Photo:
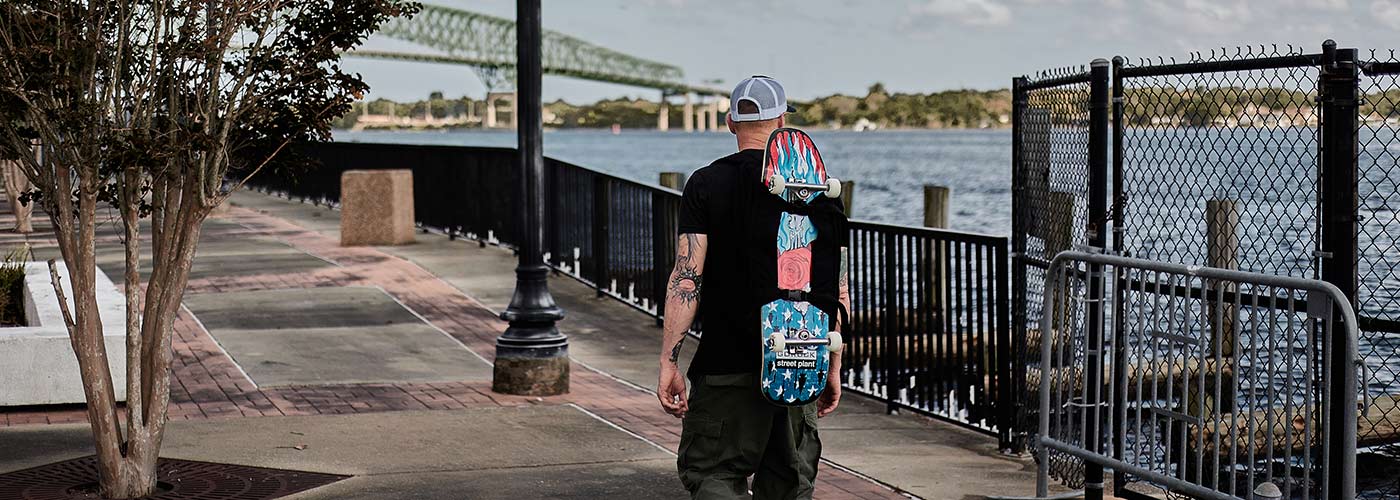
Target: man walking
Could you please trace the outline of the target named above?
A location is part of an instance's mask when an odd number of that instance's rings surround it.
[[[658,396],[665,412],[684,420],[677,465],[681,481],[695,499],[748,498],[750,475],[755,499],[811,498],[821,446],[815,419],[835,411],[840,398],[840,353],[832,353],[826,390],[816,402],[800,408],[773,405],[761,395],[757,381],[761,362],[760,307],[765,301],[757,298],[776,289],[776,213],[766,214],[759,197],[772,197],[762,183],[763,154],[769,134],[784,125],[784,114],[790,111],[782,86],[774,79],[757,75],[740,82],[731,95],[731,107],[726,119],[729,130],[737,136],[738,151],[695,172],[686,184],[680,210],[676,264],[668,282]],[[687,395],[687,377],[682,375],[677,362],[688,330],[697,318],[704,332],[687,374],[692,388]],[[839,299],[848,308],[844,246],[839,247]],[[846,241],[843,219],[835,225],[837,237],[817,240],[824,245]],[[815,203],[841,203],[822,196]],[[829,271],[814,267],[812,273]]]

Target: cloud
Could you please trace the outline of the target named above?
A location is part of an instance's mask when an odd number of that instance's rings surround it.
[[[977,26],[1000,26],[1009,24],[1011,20],[1011,10],[997,0],[929,0],[909,6],[911,15],[918,17],[928,17]]]
[[[1371,3],[1370,10],[1375,19],[1393,29],[1400,29],[1400,5],[1389,0],[1375,0]]]

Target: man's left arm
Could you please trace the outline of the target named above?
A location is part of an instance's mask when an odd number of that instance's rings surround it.
[[[829,371],[827,379],[827,389],[819,400],[818,416],[823,417],[833,412],[838,407],[841,394],[841,352],[830,352],[830,358]],[[848,283],[848,247],[841,247],[839,257],[838,299],[847,312],[851,311],[851,306]],[[840,318],[832,318],[836,330],[841,330]],[[844,338],[849,332],[841,331]]]

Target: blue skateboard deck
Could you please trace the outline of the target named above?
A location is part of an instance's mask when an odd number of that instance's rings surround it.
[[[831,354],[826,343],[830,330],[830,319],[827,313],[808,302],[780,298],[761,306],[761,339],[763,354],[760,382],[762,394],[773,403],[790,406],[804,405],[816,400],[825,389]],[[824,163],[810,137],[798,129],[780,128],[770,135],[764,156],[763,181],[772,193],[792,203],[808,203],[825,194],[828,179]],[[776,237],[778,289],[811,292],[812,243],[817,237],[816,230],[808,216],[782,212]],[[775,333],[783,335],[781,340],[773,338]]]

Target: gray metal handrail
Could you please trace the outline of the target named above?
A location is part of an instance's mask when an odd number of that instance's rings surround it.
[[[1235,495],[1242,455],[1248,455],[1249,478],[1254,479],[1259,430],[1267,434],[1268,465],[1274,462],[1278,428],[1284,431],[1285,486],[1293,483],[1293,446],[1303,447],[1298,459],[1306,471],[1313,452],[1321,456],[1321,495],[1327,499],[1354,499],[1357,422],[1357,318],[1340,289],[1321,281],[1074,251],[1056,254],[1047,273],[1040,362],[1037,496],[1047,496],[1052,450],[1083,461],[1129,474],[1194,497],[1225,500],[1254,498],[1252,483]],[[1288,365],[1291,343],[1277,350],[1279,325],[1304,331],[1306,357],[1292,353],[1302,361],[1304,400],[1322,407],[1314,414],[1310,406],[1298,404],[1299,415],[1277,411],[1271,399],[1263,415],[1256,408],[1260,400],[1249,399],[1247,451],[1240,447],[1241,416],[1237,408],[1221,411],[1223,397],[1233,402],[1237,391],[1247,392],[1235,377],[1280,376],[1274,357],[1283,357],[1287,380],[1283,390],[1292,391],[1295,366]],[[1077,328],[1077,302],[1063,292],[1076,284],[1096,294],[1087,301],[1109,299],[1113,308],[1095,307],[1081,322],[1090,335],[1109,318],[1112,330],[1082,344],[1084,366],[1099,366],[1075,372],[1079,359],[1065,360],[1067,345],[1077,345],[1078,332],[1062,332],[1055,327]],[[1150,370],[1157,370],[1157,351],[1164,344],[1175,357],[1166,359],[1166,378],[1153,378],[1151,400],[1145,400],[1146,355],[1138,351],[1137,366],[1127,366],[1129,335],[1149,338],[1137,348],[1152,353]],[[1174,475],[1149,468],[1157,458],[1156,441],[1146,443],[1148,456],[1139,455],[1146,441],[1156,439],[1160,422],[1165,422],[1165,460],[1181,460]],[[1102,421],[1125,427],[1131,405],[1137,413],[1136,429],[1116,428],[1114,450],[1104,451]],[[1219,483],[1224,460],[1221,425],[1230,424],[1229,491]],[[1152,327],[1132,332],[1125,324],[1145,322],[1146,303],[1127,304],[1129,295],[1150,298]],[[1241,351],[1251,348],[1250,357],[1258,356],[1260,339],[1274,343],[1264,370],[1255,358],[1244,364]],[[1214,372],[1214,416],[1207,415],[1206,371]],[[1052,424],[1055,419],[1079,428],[1080,444]],[[1215,427],[1211,457],[1204,457],[1205,436],[1212,421]],[[1181,386],[1182,410],[1171,409],[1172,390]],[[1172,454],[1172,430],[1181,429],[1179,457]],[[1214,488],[1207,486],[1204,463],[1214,462]],[[1086,484],[1087,499],[1102,496],[1102,485]],[[1193,423],[1196,445],[1194,464],[1188,451]],[[1165,381],[1167,408],[1158,408],[1162,401],[1158,386]],[[1137,377],[1137,393],[1129,397],[1128,377]],[[1159,329],[1163,299],[1169,327]],[[1249,325],[1237,322],[1243,309],[1249,308]],[[1143,407],[1152,421],[1144,439]],[[1318,358],[1321,362],[1321,384],[1313,383]],[[1249,331],[1249,348],[1237,340],[1243,330]],[[1312,418],[1320,415],[1322,428],[1315,436]],[[1269,289],[1268,306],[1262,305],[1260,289]],[[1295,292],[1302,292],[1304,307],[1295,307]],[[1134,440],[1131,462],[1124,441]],[[1207,332],[1215,339],[1214,347],[1204,343]],[[1180,382],[1173,378],[1172,367],[1180,368]],[[1291,434],[1301,424],[1300,442]],[[1204,352],[1209,346],[1214,348],[1213,361]],[[1267,312],[1266,324],[1260,325],[1261,310]],[[1307,314],[1303,323],[1294,322],[1298,314]],[[1272,479],[1275,474],[1271,464],[1265,477]],[[1189,289],[1192,282],[1203,283],[1198,290]],[[1303,498],[1309,498],[1310,488],[1304,485]],[[1261,328],[1267,328],[1267,338],[1259,338]],[[1057,402],[1056,393],[1072,397]],[[1322,353],[1312,350],[1320,339]],[[1104,356],[1113,355],[1104,369]],[[1164,276],[1171,286],[1163,291]],[[1229,348],[1228,361],[1221,353]]]

